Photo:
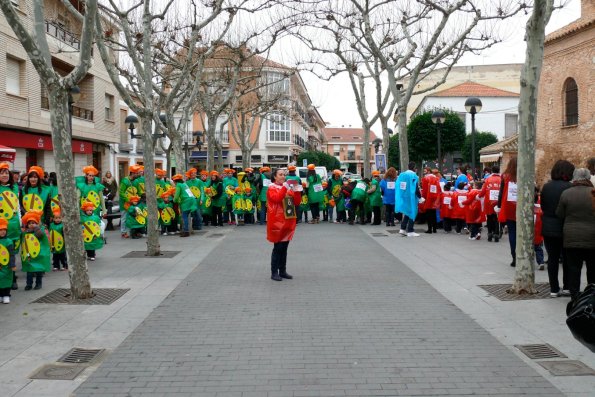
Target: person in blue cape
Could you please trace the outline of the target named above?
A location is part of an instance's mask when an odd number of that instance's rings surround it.
[[[410,162],[408,165],[408,170],[400,174],[398,177],[395,189],[396,189],[395,198],[395,212],[402,213],[403,215],[403,219],[401,225],[400,234],[409,237],[416,237],[420,235],[414,232],[414,224],[418,211],[418,203],[423,200],[420,193],[418,184],[419,178],[415,171],[415,162]]]

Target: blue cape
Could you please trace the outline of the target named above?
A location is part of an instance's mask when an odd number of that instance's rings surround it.
[[[415,220],[418,212],[418,203],[419,199],[416,195],[416,191],[418,182],[418,176],[412,171],[409,170],[400,174],[397,180],[396,186],[395,207],[395,212],[399,212],[407,216],[411,219]]]

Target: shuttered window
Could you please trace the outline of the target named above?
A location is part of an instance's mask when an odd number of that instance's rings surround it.
[[[21,78],[20,80],[21,72],[21,62],[13,58],[7,57],[6,60],[6,92],[12,94],[17,95],[21,95]]]
[[[577,125],[579,117],[578,100],[578,88],[575,80],[571,78],[568,78],[565,83],[564,87],[565,101],[565,106],[564,125],[566,126]]]
[[[513,135],[517,133],[518,131],[518,115],[516,114],[505,114],[505,137],[508,137]]]

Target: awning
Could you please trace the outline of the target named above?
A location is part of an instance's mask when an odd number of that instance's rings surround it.
[[[207,151],[192,151],[190,157],[189,155],[189,160],[206,160],[207,158]],[[223,151],[222,152],[222,158],[227,158],[228,156],[228,152],[230,151],[225,150]],[[217,151],[215,151],[214,154],[214,158],[216,159],[218,158]]]
[[[0,161],[3,162],[14,162],[14,161],[16,157],[16,150],[12,148],[1,145],[0,146]]]
[[[0,135],[2,143],[9,144],[14,147],[38,150],[47,150],[49,151],[53,150],[53,143],[50,135],[42,135],[10,130],[0,129]],[[72,139],[72,153],[93,154],[92,142]]]
[[[480,162],[483,163],[488,163],[495,162],[499,161],[499,160],[502,155],[502,153],[495,153],[497,154],[492,154],[480,155]]]

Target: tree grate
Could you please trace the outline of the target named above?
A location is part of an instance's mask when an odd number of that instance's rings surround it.
[[[502,301],[515,301],[522,300],[545,299],[550,297],[550,288],[549,283],[535,283],[535,287],[538,293],[534,294],[524,294],[520,295],[507,293],[509,292],[506,291],[512,288],[512,284],[501,284],[479,285],[479,287],[483,289],[489,293],[493,296]]]
[[[61,364],[55,363],[57,364],[48,364],[43,366],[30,375],[28,379],[37,379],[60,380],[73,380],[88,366],[80,365],[75,365]]]
[[[207,238],[219,238],[224,237],[224,234],[216,233],[212,233],[207,236]]]
[[[79,305],[108,305],[114,302],[131,289],[120,289],[98,288],[93,289],[93,295],[90,299],[71,300],[71,289],[59,288],[35,300],[30,303],[64,304]]]
[[[547,369],[552,375],[557,376],[595,376],[595,371],[580,361],[576,360],[565,360],[563,361],[544,361],[538,362],[541,366]]]
[[[174,257],[182,251],[160,251],[160,255],[158,256],[148,256],[146,252],[147,251],[131,251],[121,257],[122,258],[144,258],[148,259],[165,258],[172,258]]]
[[[531,359],[538,359],[561,358],[566,358],[567,356],[548,344],[530,344],[526,345],[515,345],[516,349],[517,348]]]
[[[387,237],[389,236],[383,233],[374,232],[376,233],[371,233],[371,236],[376,237]]]
[[[93,349],[73,348],[64,355],[56,361],[63,363],[74,364],[88,364],[93,362],[97,360],[105,351],[105,349]]]

